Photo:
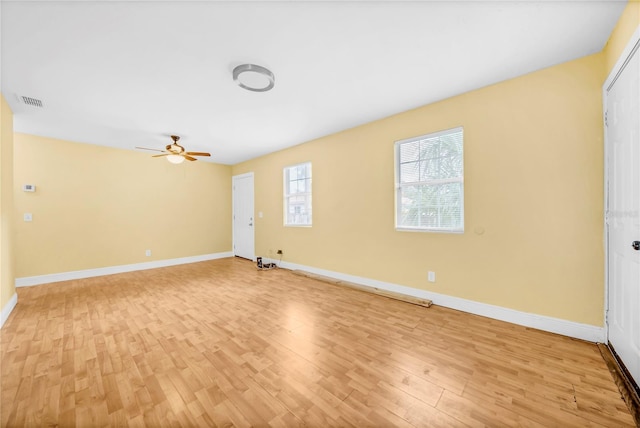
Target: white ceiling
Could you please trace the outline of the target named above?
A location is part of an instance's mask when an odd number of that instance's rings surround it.
[[[188,151],[211,151],[213,162],[233,164],[536,70],[601,51],[627,1],[381,1],[199,2],[161,1],[6,1],[1,1],[2,91],[14,112],[14,131],[134,150],[135,146],[158,148],[170,143],[169,134],[179,134]],[[261,94],[240,89],[232,80],[232,68],[246,62],[268,67],[275,75],[275,89]],[[21,104],[16,95],[42,99],[43,109]]]

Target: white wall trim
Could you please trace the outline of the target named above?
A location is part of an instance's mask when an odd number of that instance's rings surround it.
[[[15,292],[9,301],[2,309],[0,313],[0,328],[2,327],[17,304],[18,298],[17,292],[16,294]]]
[[[165,267],[211,260],[230,257],[234,257],[232,252],[222,252],[195,256],[162,260],[133,264],[107,267],[92,269],[51,274],[27,277],[16,278],[15,283],[16,287],[30,286],[48,283],[80,279],[99,276]]]
[[[411,296],[422,299],[428,299],[437,305],[499,320],[592,342],[603,342],[605,335],[604,327],[594,326],[556,318],[519,311],[507,308],[414,288],[367,278],[356,276],[288,262],[282,262],[281,267],[294,270],[300,270],[328,277],[361,285]]]
[[[236,192],[235,187],[238,180],[246,178],[251,178],[252,188],[252,215],[254,228],[253,231],[253,245],[252,256],[251,260],[256,262],[255,247],[255,233],[257,221],[256,222],[255,207],[255,176],[253,171],[249,171],[251,172],[243,173],[238,175],[232,176],[232,247],[233,251],[232,252],[235,257],[236,253],[236,227],[235,210]]]
[[[609,90],[619,75],[636,48],[636,45],[640,45],[640,26],[638,26],[614,65],[609,74],[602,87],[603,125],[603,148],[604,173],[603,177],[604,185],[603,214],[604,266],[604,317],[605,323],[603,343],[608,343],[609,339],[609,326],[608,322],[609,298],[610,287],[609,280],[609,230],[607,222],[608,213],[609,187],[608,183],[609,173],[609,143],[608,138],[606,120]]]
[[[638,26],[628,41],[609,74],[606,80],[603,85],[603,93],[605,96],[607,91],[617,78],[622,69],[624,64],[631,58],[631,54],[634,50],[636,45],[640,40],[640,26]]]
[[[499,320],[593,342],[602,342],[605,338],[605,328],[541,315],[523,312],[502,307],[446,295],[386,282],[283,261],[281,267],[293,270],[301,270],[320,275],[369,287],[393,292],[418,298],[431,300],[437,305]],[[223,252],[196,256],[101,268],[28,277],[16,278],[16,287],[22,287],[78,279],[185,264],[230,257],[233,257],[233,252]],[[14,295],[1,311],[0,327],[4,324],[17,303],[17,294]]]

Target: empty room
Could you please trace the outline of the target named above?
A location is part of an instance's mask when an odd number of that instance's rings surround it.
[[[631,427],[640,424],[640,8],[639,0],[511,1],[0,1],[0,212],[0,427],[200,426],[277,427]]]

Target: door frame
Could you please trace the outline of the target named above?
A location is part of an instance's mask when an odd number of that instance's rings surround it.
[[[609,186],[609,143],[607,137],[607,102],[608,90],[615,82],[621,73],[624,67],[630,59],[636,49],[640,56],[640,25],[633,34],[624,49],[621,53],[603,85],[602,90],[603,109],[604,149],[604,216],[604,258],[605,264],[604,274],[605,278],[604,303],[604,343],[609,344],[609,321],[608,317],[609,305],[609,293],[610,289],[609,278],[609,228],[607,214],[608,208]]]
[[[236,200],[235,185],[237,180],[246,178],[251,176],[253,195],[253,208],[254,212],[253,219],[253,248],[252,261],[256,261],[255,250],[255,185],[254,172],[249,172],[233,176],[232,177],[232,203],[231,207],[232,213],[232,252],[235,258],[236,254],[236,245],[235,220],[235,198]]]

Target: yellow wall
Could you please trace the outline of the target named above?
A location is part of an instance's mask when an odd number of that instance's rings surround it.
[[[230,167],[205,163],[174,165],[153,159],[146,154],[19,134],[15,134],[16,277],[21,277],[231,251],[231,175],[255,171],[255,207],[265,215],[256,222],[256,254],[266,256],[284,249],[284,261],[385,281],[519,310],[599,326],[603,325],[603,184],[601,85],[640,22],[640,2],[633,0],[627,5],[603,52],[481,89]],[[465,132],[465,234],[395,232],[393,141],[463,125]],[[285,228],[282,224],[282,167],[312,160],[314,223],[312,228]],[[12,115],[2,99],[2,306],[15,291],[8,276],[11,223],[7,222],[12,193],[5,190],[10,163]],[[31,194],[20,191],[23,183],[35,184],[38,192]],[[428,269],[437,272],[436,284],[425,281]],[[22,222],[24,212],[33,212],[33,223]],[[145,248],[154,251],[151,259],[144,256]]]
[[[270,250],[283,249],[285,261],[407,286],[528,312],[599,326],[603,325],[603,142],[601,88],[604,78],[604,55],[596,54],[442,101],[234,166],[233,174],[255,171],[255,208],[264,214],[256,223],[256,255],[267,255]],[[398,232],[394,228],[394,141],[463,125],[465,140],[465,234]],[[313,171],[313,228],[283,228],[283,166],[311,160]],[[427,283],[427,270],[436,271],[437,283]]]
[[[0,94],[0,209],[1,218],[0,227],[0,310],[2,310],[15,293],[14,276],[13,237],[14,233],[13,212],[13,114],[3,95]]]
[[[201,162],[188,162],[178,165],[169,164],[165,159],[155,159],[145,153],[70,142],[15,133],[15,173],[16,247],[16,278],[129,264],[231,251],[231,178],[229,166]],[[36,184],[36,192],[30,193],[21,191],[24,184]],[[33,213],[33,222],[23,222],[23,213]],[[152,257],[145,257],[145,249],[152,249]]]
[[[633,34],[640,25],[640,0],[630,0],[627,5],[610,36],[610,37],[604,49],[606,63],[605,67],[608,74],[611,71]]]

